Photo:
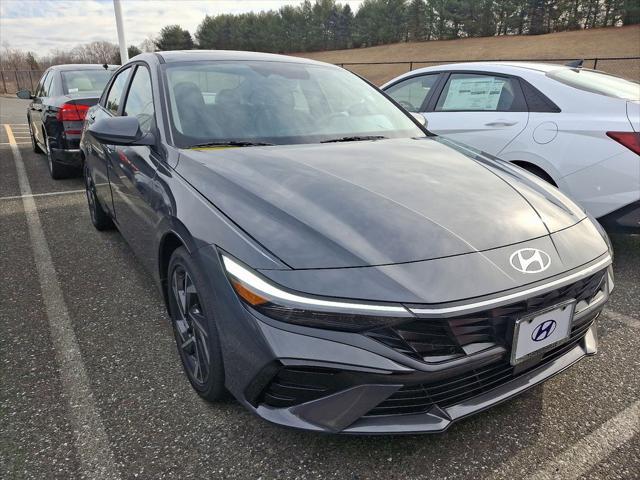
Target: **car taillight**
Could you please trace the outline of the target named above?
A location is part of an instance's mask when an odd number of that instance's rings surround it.
[[[634,132],[606,132],[606,135],[624,146],[632,151],[638,155],[640,155],[640,133]]]
[[[65,103],[59,109],[57,113],[57,119],[61,121],[83,121],[90,106],[81,104]]]

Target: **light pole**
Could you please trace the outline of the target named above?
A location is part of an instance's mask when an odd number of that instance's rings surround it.
[[[127,63],[128,59],[128,53],[125,39],[124,28],[122,18],[122,14],[120,0],[113,0],[118,38],[119,46],[120,50],[121,64]]]

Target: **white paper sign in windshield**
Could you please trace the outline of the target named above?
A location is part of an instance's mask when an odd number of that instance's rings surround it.
[[[505,84],[505,79],[490,77],[478,77],[474,78],[452,78],[450,82],[449,89],[446,99],[442,108],[444,110],[497,110],[498,103]]]

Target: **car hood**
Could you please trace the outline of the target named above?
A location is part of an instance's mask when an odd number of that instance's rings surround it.
[[[575,224],[584,218],[584,213],[565,197],[519,174],[502,162],[484,157],[472,158],[461,149],[454,149],[433,138],[323,144],[190,150],[182,150],[176,171],[236,224],[288,266],[295,269],[338,268],[397,264],[452,256],[493,249],[548,235],[552,232]]]

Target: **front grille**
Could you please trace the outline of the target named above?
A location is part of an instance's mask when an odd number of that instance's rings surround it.
[[[513,366],[506,360],[480,368],[474,369],[458,376],[449,378],[441,381],[427,384],[417,384],[404,386],[365,415],[369,417],[377,416],[422,413],[429,411],[433,406],[447,407],[488,391],[517,377],[526,371]],[[566,353],[573,348],[582,340],[593,321],[593,317],[586,321],[573,327],[569,339],[563,344],[543,354],[541,358],[532,368],[543,365]]]
[[[435,319],[417,319],[389,328],[373,330],[366,333],[369,337],[382,343],[405,355],[424,361],[439,362],[463,356],[473,351],[473,346],[486,348],[494,344],[510,348],[512,327],[517,319],[540,310],[574,298],[577,304],[591,301],[605,284],[606,269],[567,286],[509,305],[458,317]]]

